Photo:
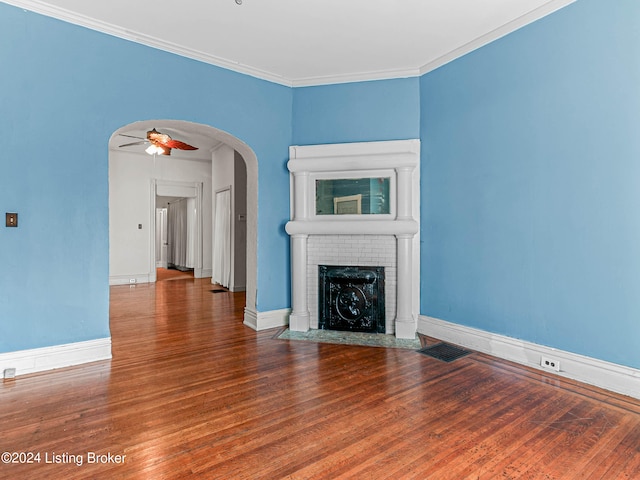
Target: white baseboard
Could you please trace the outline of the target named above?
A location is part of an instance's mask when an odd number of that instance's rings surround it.
[[[212,275],[212,269],[194,269],[194,278],[210,278]]]
[[[465,347],[484,353],[585,383],[640,399],[640,370],[633,368],[541,345],[448,322],[435,318],[421,315],[418,320],[418,332],[422,334]],[[542,356],[559,361],[560,372],[541,367],[540,363]]]
[[[146,283],[155,282],[155,272],[154,275],[144,274],[118,275],[109,276],[109,285],[128,285],[140,283]]]
[[[262,312],[258,312],[245,308],[244,323],[247,326],[257,331],[278,327],[287,326],[289,322],[289,315],[291,311],[289,308],[285,309]]]
[[[33,349],[10,352],[0,354],[0,377],[6,369],[15,369],[16,375],[21,375],[60,368],[102,360],[111,359],[111,337],[100,339]]]

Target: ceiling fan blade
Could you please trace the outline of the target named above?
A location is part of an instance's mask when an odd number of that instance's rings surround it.
[[[162,133],[153,128],[153,129],[147,132],[147,139],[154,145],[165,148],[169,149],[193,150],[197,150],[198,148],[181,141],[172,139],[168,134]],[[165,155],[169,155],[171,153],[164,153]]]
[[[197,150],[198,148],[190,145],[184,142],[178,140],[170,139],[162,144],[170,148],[185,150]]]
[[[139,140],[144,140],[144,137],[135,136],[126,134],[119,133],[121,134],[118,135],[131,138],[141,139]]]
[[[119,145],[119,148],[124,147],[126,147],[136,145],[141,145],[147,143],[146,139],[141,141],[139,141],[125,144],[121,145]]]

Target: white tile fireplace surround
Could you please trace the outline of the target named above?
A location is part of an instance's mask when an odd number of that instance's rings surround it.
[[[391,141],[290,147],[289,170],[291,174],[291,219],[285,227],[291,238],[292,287],[292,309],[289,320],[289,328],[295,332],[318,328],[319,306],[318,265],[361,266],[382,266],[385,270],[385,333],[394,334],[399,338],[415,338],[419,303],[419,164],[420,140]],[[373,199],[362,201],[361,194],[333,196],[321,208],[319,186],[324,181],[343,181],[350,182],[354,180],[384,184],[388,187],[381,208],[373,214]],[[368,202],[370,211],[365,211]]]
[[[312,235],[308,237],[307,248],[307,296],[310,309],[310,328],[317,329],[319,324],[319,265],[356,266],[384,266],[385,284],[385,333],[392,333],[395,327],[394,322],[396,310],[396,270],[397,258],[395,237],[391,235]]]

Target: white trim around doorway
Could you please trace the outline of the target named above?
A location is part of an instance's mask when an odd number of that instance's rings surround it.
[[[149,239],[150,251],[149,264],[149,272],[148,281],[152,283],[156,281],[156,256],[155,243],[156,221],[156,196],[168,196],[190,198],[195,198],[196,210],[196,229],[195,236],[196,240],[194,278],[204,278],[209,270],[203,270],[203,225],[202,210],[203,182],[191,182],[164,180],[155,178],[151,180],[151,194],[150,225],[151,225]]]

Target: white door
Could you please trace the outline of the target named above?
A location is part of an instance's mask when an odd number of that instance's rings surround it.
[[[167,208],[156,208],[156,268],[167,268],[167,248],[168,244],[167,227]]]
[[[231,259],[231,215],[230,188],[215,192],[215,210],[213,240],[213,264],[212,283],[217,283],[228,288],[230,283]]]

